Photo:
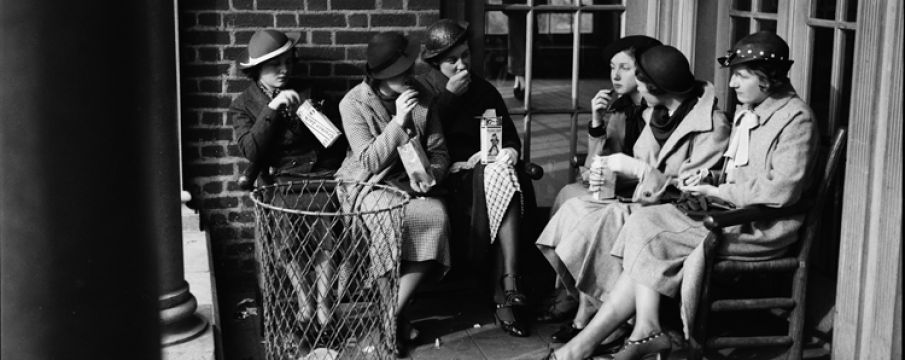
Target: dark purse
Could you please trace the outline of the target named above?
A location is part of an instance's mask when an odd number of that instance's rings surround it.
[[[735,204],[725,200],[716,197],[699,194],[694,194],[687,192],[682,192],[678,198],[673,203],[678,209],[694,220],[701,220],[708,215],[712,213],[716,213],[734,209],[736,208]]]

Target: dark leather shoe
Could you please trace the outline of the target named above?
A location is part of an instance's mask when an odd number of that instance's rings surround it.
[[[525,101],[524,100],[525,92],[524,87],[520,86],[518,87],[514,87],[513,90],[513,95],[515,99],[521,102]]]
[[[529,336],[529,330],[525,323],[519,321],[512,306],[504,304],[497,304],[495,315],[496,319],[499,323],[501,329],[512,336],[521,337],[525,337]]]
[[[563,343],[567,342],[577,335],[582,329],[575,328],[573,324],[569,323],[570,324],[563,325],[558,331],[551,335],[551,338],[554,343]]]

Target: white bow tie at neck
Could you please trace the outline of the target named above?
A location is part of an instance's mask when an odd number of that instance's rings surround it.
[[[724,155],[728,160],[729,169],[747,165],[749,158],[749,152],[750,130],[758,126],[759,124],[758,116],[753,112],[749,110],[744,110],[737,115],[735,121],[736,132],[730,141],[728,148]]]

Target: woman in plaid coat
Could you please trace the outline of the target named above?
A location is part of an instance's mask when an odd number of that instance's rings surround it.
[[[396,188],[412,195],[409,203],[405,206],[401,239],[396,237],[386,219],[373,216],[363,216],[370,233],[371,276],[380,278],[396,268],[394,252],[397,247],[396,242],[401,240],[401,259],[397,306],[394,311],[399,319],[397,330],[397,351],[405,352],[403,341],[412,340],[416,335],[400,312],[416,288],[431,270],[439,266],[444,273],[449,266],[448,236],[449,232],[448,216],[444,203],[435,194],[435,185],[444,179],[449,165],[449,159],[439,120],[429,114],[430,98],[426,92],[417,90],[411,78],[412,69],[420,47],[418,43],[397,32],[377,33],[371,40],[367,49],[366,80],[350,90],[341,101],[339,109],[350,149],[337,174],[337,178],[351,181],[377,183]],[[399,158],[397,147],[416,139],[424,149],[429,160],[428,169],[436,183],[426,183],[418,179],[410,179]],[[345,201],[345,206],[356,206],[359,212],[383,208],[401,200],[394,193],[378,189],[365,189]]]

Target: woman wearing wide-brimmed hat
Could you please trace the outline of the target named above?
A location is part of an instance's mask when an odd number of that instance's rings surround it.
[[[521,143],[518,133],[500,93],[486,80],[472,74],[470,51],[467,41],[468,25],[443,18],[426,29],[427,37],[422,57],[433,69],[416,78],[437,97],[433,108],[441,120],[451,159],[450,175],[444,185],[450,191],[449,202],[454,228],[463,230],[456,236],[467,248],[467,267],[475,270],[474,274],[484,274],[489,270],[494,275],[489,277],[488,285],[493,289],[496,315],[504,331],[514,336],[528,336],[528,326],[523,320],[527,298],[519,288],[519,248],[529,244],[519,244],[526,229],[522,221],[532,215],[536,206],[532,184],[519,157]],[[491,108],[502,121],[502,142],[498,144],[499,154],[495,162],[484,165],[481,161],[481,121],[483,113]]]
[[[796,204],[811,184],[819,137],[810,107],[795,94],[787,76],[791,63],[788,45],[777,35],[767,32],[758,32],[741,39],[719,63],[731,70],[730,87],[734,89],[741,104],[734,117],[732,136],[725,155],[724,173],[713,182],[679,187],[684,191],[741,207],[756,205],[782,207]],[[692,315],[697,304],[688,304],[699,289],[688,288],[689,283],[699,284],[703,271],[703,252],[700,246],[709,233],[701,221],[691,218],[673,204],[644,207],[631,215],[616,242],[625,246],[612,254],[622,258],[624,271],[611,295],[611,299],[587,327],[595,329],[579,336],[555,353],[557,359],[584,359],[596,340],[603,337],[634,313],[636,321],[632,336],[615,359],[640,359],[647,355],[670,352],[671,343],[660,327],[658,315],[661,296],[681,297],[684,322]],[[756,260],[779,256],[796,240],[804,215],[795,215],[781,220],[758,221],[725,229],[723,243],[717,251],[719,256],[738,260]],[[686,337],[692,329],[685,323]]]
[[[444,204],[437,194],[436,186],[409,177],[401,164],[396,148],[416,138],[425,151],[429,162],[428,169],[438,185],[445,178],[449,163],[449,157],[439,120],[430,114],[429,106],[431,99],[428,93],[418,89],[412,77],[413,65],[419,54],[420,44],[397,32],[376,33],[367,46],[366,79],[346,93],[340,104],[343,126],[350,143],[350,151],[336,175],[339,179],[386,184],[413,195],[404,210],[402,238],[397,240],[386,228],[385,221],[372,221],[367,224],[371,231],[371,248],[394,248],[395,241],[401,241],[401,265],[396,313],[398,317],[397,342],[404,342],[415,336],[401,312],[415,289],[425,278],[430,270],[439,268],[444,272],[449,266],[448,236],[449,232],[448,215]],[[353,204],[363,210],[379,208],[396,195],[386,191],[375,190],[367,192]],[[396,268],[390,256],[371,256],[371,275],[380,278]],[[405,352],[404,343],[397,343],[400,352]]]
[[[242,155],[250,162],[249,169],[257,169],[248,181],[253,183],[260,170],[260,184],[283,183],[304,178],[331,178],[341,163],[347,146],[345,138],[341,138],[326,149],[294,113],[297,107],[306,100],[318,97],[315,92],[297,79],[292,78],[292,70],[296,60],[295,52],[296,36],[269,29],[254,32],[246,50],[237,61],[237,66],[252,82],[232,103],[230,110],[238,147]],[[324,240],[322,247],[313,254],[317,281],[314,285],[303,272],[300,264],[304,259],[296,237],[277,240],[286,240],[278,254],[289,277],[299,303],[298,321],[308,322],[316,315],[322,325],[330,321],[331,292],[328,282],[334,271],[330,260],[333,243],[330,232],[322,227],[310,230],[319,232]],[[260,243],[256,240],[256,254],[260,262]],[[338,125],[338,115],[330,119]],[[261,287],[267,279],[258,279]]]
[[[729,139],[730,124],[723,113],[716,108],[713,85],[696,80],[684,55],[674,47],[659,45],[648,49],[638,56],[635,71],[639,91],[648,105],[642,114],[645,125],[634,144],[632,157],[622,152],[601,157],[602,161],[617,174],[617,182],[637,182],[630,203],[617,200],[598,200],[590,195],[584,195],[568,200],[551,219],[538,241],[538,246],[557,271],[566,288],[580,293],[582,307],[571,325],[564,326],[557,334],[562,341],[579,336],[592,326],[592,321],[606,312],[595,312],[602,302],[603,310],[613,299],[623,266],[610,253],[620,246],[617,239],[624,225],[635,212],[647,205],[659,203],[666,193],[667,186],[681,182],[693,183],[700,180],[701,175],[717,168]],[[583,357],[613,349],[608,346],[601,346],[602,337],[596,340],[590,350]],[[618,327],[607,333],[614,340],[617,334],[629,335],[626,327]],[[572,341],[559,353],[569,354],[574,347]]]

